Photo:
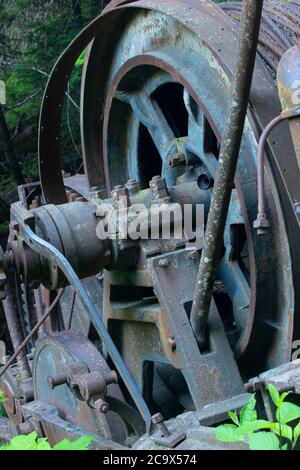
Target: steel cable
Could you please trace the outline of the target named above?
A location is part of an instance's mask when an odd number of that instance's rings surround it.
[[[292,46],[300,44],[300,0],[286,1],[288,0],[265,0],[259,39],[258,51],[261,56],[275,75],[277,70],[278,64],[284,52]],[[230,17],[235,24],[239,24],[240,20],[240,15],[242,7],[242,2],[227,2],[219,5],[224,12]]]
[[[67,316],[66,327],[67,330],[71,330],[73,317],[75,305],[76,299],[77,294],[75,289],[74,288],[72,295],[71,302],[71,306],[69,312]]]
[[[52,303],[46,311],[42,317],[35,326],[30,333],[25,339],[20,346],[15,352],[4,367],[2,369],[0,373],[0,379],[3,375],[8,369],[15,361],[16,359],[27,345],[28,343],[46,320],[50,315],[60,300],[63,294],[65,289],[60,289],[56,297]]]

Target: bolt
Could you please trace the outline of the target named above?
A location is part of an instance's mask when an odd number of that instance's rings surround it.
[[[168,267],[170,263],[168,259],[164,258],[164,259],[159,260],[159,267],[163,268],[167,268]]]
[[[67,383],[68,381],[68,375],[66,374],[59,374],[53,377],[49,376],[46,379],[46,380],[49,386],[52,390],[56,387]]]
[[[194,249],[192,249],[188,251],[187,258],[193,260],[198,260],[199,258],[199,254],[198,250]]]
[[[110,373],[104,376],[104,378],[106,385],[115,384],[119,383],[118,382],[118,376],[116,372],[115,371],[111,371]]]
[[[165,179],[160,176],[154,176],[150,182],[149,185],[152,191],[153,198],[155,199],[159,199],[163,198],[168,197],[168,193]]]
[[[171,434],[167,427],[161,414],[162,413],[158,413],[154,415],[153,415],[151,419],[153,424],[156,425],[161,432],[162,436],[167,437],[171,435]]]
[[[110,410],[110,406],[109,403],[108,403],[102,399],[99,399],[94,403],[95,409],[104,414],[105,414]]]
[[[257,217],[253,224],[254,229],[256,229],[258,235],[262,235],[266,234],[270,226],[270,223],[266,216],[266,214],[262,212],[260,212]]]
[[[95,186],[90,189],[90,194],[93,199],[102,199],[104,197],[104,193],[100,186]]]
[[[168,342],[170,346],[172,351],[174,352],[176,349],[177,345],[175,340],[173,336],[171,336],[168,338]]]
[[[122,198],[126,198],[128,202],[128,195],[129,197],[128,189],[125,187],[121,185],[117,185],[112,191],[111,193],[112,197],[116,202]]]
[[[126,184],[125,187],[131,192],[135,192],[139,191],[140,188],[139,183],[138,181],[134,179],[130,179]]]
[[[170,155],[168,159],[169,165],[171,168],[176,167],[180,165],[184,165],[186,162],[186,157],[184,153],[181,153],[179,152],[172,155]]]
[[[94,186],[90,188],[90,191],[91,193],[96,192],[101,190],[101,187],[99,186]]]

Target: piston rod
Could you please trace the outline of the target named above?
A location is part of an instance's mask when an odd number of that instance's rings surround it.
[[[217,175],[214,186],[205,237],[197,279],[191,314],[191,324],[200,347],[204,347],[206,342],[207,323],[216,273],[220,258],[224,232],[237,164],[248,104],[253,74],[262,14],[263,0],[244,0],[243,4],[237,61],[234,75],[230,100],[230,105],[221,146]]]

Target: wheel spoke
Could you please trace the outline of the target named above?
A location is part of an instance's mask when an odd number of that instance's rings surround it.
[[[235,321],[240,328],[245,328],[249,312],[250,296],[250,288],[247,280],[241,268],[237,259],[239,253],[236,252],[235,241],[232,235],[232,227],[242,225],[244,224],[244,220],[240,212],[240,206],[236,190],[234,190],[232,194],[231,203],[224,235],[225,253],[219,265],[218,274],[222,280],[228,294],[231,299],[233,306]]]
[[[161,157],[163,162],[165,162],[172,144],[175,138],[174,133],[168,123],[162,111],[156,101],[152,100],[148,94],[144,92],[127,93],[119,92],[115,97],[130,104],[135,115],[140,122],[147,128],[158,151]]]
[[[215,178],[218,162],[211,150],[211,130],[208,124],[208,122],[202,110],[198,106],[185,89],[184,94],[184,101],[188,114],[188,135],[187,150],[194,154],[205,164],[213,178]]]
[[[221,261],[219,266],[218,273],[232,302],[235,320],[239,328],[244,329],[246,326],[249,312],[250,294],[250,288],[240,267],[237,261],[233,261],[226,257],[224,257]]]

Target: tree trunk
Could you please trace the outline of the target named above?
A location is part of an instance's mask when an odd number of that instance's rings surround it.
[[[0,103],[0,140],[3,144],[5,155],[7,165],[12,177],[16,180],[17,185],[21,185],[25,182],[18,162],[13,144],[11,138],[10,132],[8,128],[2,106]]]
[[[81,0],[72,0],[72,4],[73,14],[76,24],[79,27],[81,27],[82,22],[81,5]]]
[[[10,208],[6,201],[0,197],[0,224],[1,224],[9,220],[10,214]]]

